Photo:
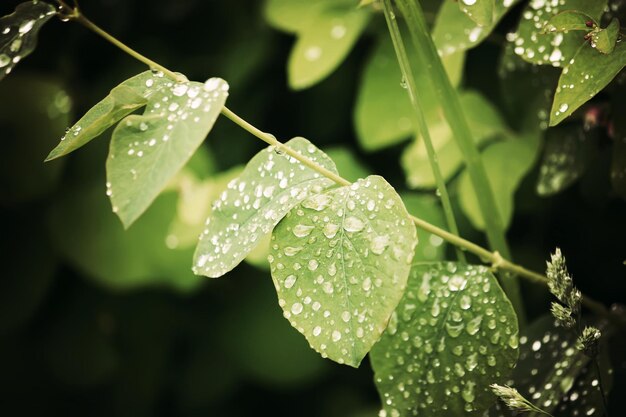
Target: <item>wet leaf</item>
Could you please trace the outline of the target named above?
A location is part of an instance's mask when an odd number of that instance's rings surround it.
[[[591,32],[591,46],[596,49],[600,52],[604,54],[608,54],[612,53],[615,48],[617,40],[619,35],[620,25],[618,19],[613,19],[605,29],[599,29]]]
[[[474,139],[479,146],[496,135],[507,131],[506,125],[498,112],[491,103],[478,93],[474,92],[465,92],[460,95],[461,104],[465,112]],[[461,168],[464,158],[455,142],[451,131],[442,113],[439,112],[431,115],[429,122],[430,133],[444,179],[449,179]],[[423,140],[419,139],[406,148],[402,156],[401,162],[404,169],[409,187],[414,188],[436,188],[436,183]]]
[[[561,67],[567,64],[574,56],[581,45],[585,43],[584,34],[579,31],[572,31],[568,33],[558,32],[545,32],[546,26],[553,17],[566,10],[575,10],[580,13],[590,16],[594,21],[598,21],[606,6],[607,0],[592,1],[586,0],[531,0],[523,11],[517,31],[506,38],[515,44],[514,52],[523,59],[533,64],[542,65],[551,65],[557,67]]]
[[[461,0],[457,2],[461,11],[462,11],[480,26],[488,26],[492,24],[496,7],[495,0]]]
[[[370,14],[366,8],[357,8],[355,3],[350,0],[318,0],[314,1],[292,0],[272,0],[267,3],[265,14],[269,22],[280,29],[295,33],[298,38],[291,52],[288,65],[289,85],[294,89],[305,89],[315,84],[325,78],[341,64],[360,36],[369,20]]]
[[[83,146],[128,115],[138,109],[146,105],[149,99],[163,88],[169,81],[162,76],[156,76],[150,71],[145,71],[123,82],[111,90],[108,96],[94,106],[75,124],[65,133],[60,142],[50,153],[45,160],[49,161],[61,157]]]
[[[546,136],[542,160],[540,167],[540,173],[537,185],[537,194],[544,196],[548,196],[556,194],[568,187],[580,178],[584,172],[586,167],[585,148],[584,149],[585,134],[580,126],[567,126],[561,128],[549,130]]]
[[[497,24],[504,16],[519,0],[497,0],[492,9],[492,19],[489,23],[485,21],[482,25],[473,20],[460,9],[467,6],[472,0],[459,0],[458,3],[453,1],[444,1],[438,14],[432,35],[441,56],[446,56],[475,47],[481,42],[490,34]],[[493,1],[485,0],[477,0],[474,7],[480,6],[481,9],[485,11],[490,7],[489,3],[493,3]],[[486,19],[486,15],[482,18]]]
[[[228,94],[228,83],[218,78],[211,78],[204,84],[195,82],[169,83],[150,97],[143,115],[131,115],[122,120],[113,132],[107,164],[107,192],[111,200],[113,210],[127,228],[145,211],[172,178],[185,164],[204,140],[221,112]]]
[[[335,188],[308,198],[289,212],[273,231],[269,257],[272,275],[284,315],[296,329],[304,335],[312,347],[322,355],[340,363],[357,367],[384,330],[391,315],[403,294],[417,241],[415,228],[400,198],[395,191],[382,177],[370,176],[348,186]]]
[[[550,126],[555,126],[568,117],[576,110],[608,85],[613,79],[626,65],[626,45],[619,43],[611,54],[604,54],[586,44],[580,47],[574,58],[563,68],[554,99],[550,115]]]
[[[572,332],[561,327],[555,327],[554,320],[551,316],[544,316],[529,326],[519,340],[520,350],[519,361],[507,384],[513,386],[528,400],[545,411],[562,417],[582,415],[602,416],[601,398],[598,398],[598,384],[596,372],[590,365],[589,358],[575,348],[575,337]],[[515,414],[498,402],[485,415],[491,417],[511,417]],[[605,370],[609,369],[606,350],[602,349],[599,358]],[[610,383],[609,375],[604,375],[603,382]],[[586,404],[588,401],[595,405]]]
[[[430,264],[415,264],[412,269],[408,287],[383,336],[372,350],[370,356],[375,374],[375,382],[383,403],[382,416],[411,416],[425,413],[432,417],[465,415],[470,412],[480,412],[496,400],[489,389],[489,384],[505,381],[516,362],[518,354],[518,327],[515,312],[495,278],[486,267],[451,263]]]
[[[0,18],[0,80],[10,73],[17,64],[25,57],[32,53],[36,46],[38,33],[41,28],[56,12],[55,7],[45,2],[29,1],[18,5],[12,14]]]
[[[510,225],[513,215],[515,193],[522,180],[534,164],[539,146],[539,138],[533,134],[521,138],[504,141],[489,146],[482,154],[482,158],[489,181],[496,200],[496,205],[500,214],[505,230]],[[484,230],[485,224],[468,172],[464,170],[459,179],[459,198],[461,208],[475,227],[480,230]]]
[[[230,182],[227,189],[214,204],[212,211],[195,252],[193,269],[196,274],[212,277],[222,276],[240,263],[251,250],[255,248],[261,238],[272,230],[291,208],[312,194],[316,194],[335,184],[290,156],[275,152],[271,146],[252,157],[240,177]],[[331,171],[336,172],[335,164],[321,151],[304,138],[294,138],[285,144]]]
[[[566,10],[551,17],[546,24],[544,28],[544,32],[565,32],[573,30],[590,32],[592,28],[596,26],[597,24],[591,16],[576,10]]]
[[[68,189],[55,200],[48,217],[48,223],[52,241],[59,254],[73,267],[86,277],[107,288],[120,291],[149,287],[167,287],[183,292],[190,292],[203,283],[188,269],[193,250],[189,249],[170,249],[167,245],[168,227],[176,212],[177,196],[172,192],[163,193],[131,230],[125,231],[114,216],[110,216],[110,209],[103,187],[82,186]]]

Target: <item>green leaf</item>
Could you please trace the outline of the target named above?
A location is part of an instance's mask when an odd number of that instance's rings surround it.
[[[542,196],[548,196],[556,194],[568,187],[580,178],[584,172],[586,167],[586,154],[584,145],[585,139],[585,134],[581,126],[566,126],[548,130],[545,142],[544,148],[537,185],[537,193]]]
[[[461,104],[465,112],[474,139],[479,146],[499,133],[506,132],[507,127],[496,109],[481,94],[474,92],[465,92],[460,95]],[[449,179],[461,168],[464,158],[455,142],[451,131],[441,112],[437,112],[430,115],[428,120],[432,142],[437,153],[440,169],[445,180]],[[404,169],[409,187],[414,188],[436,188],[436,182],[429,161],[423,140],[416,140],[406,148],[402,156],[401,162]]]
[[[162,89],[168,81],[166,78],[154,74],[150,71],[146,71],[123,82],[111,90],[110,94],[88,111],[75,125],[71,127],[61,139],[61,141],[50,153],[45,160],[49,161],[61,157],[79,148],[100,135],[107,129],[115,124],[123,118],[138,109],[146,105],[150,97]]]
[[[230,182],[227,189],[214,204],[213,209],[195,252],[193,269],[196,274],[212,277],[222,276],[240,263],[251,250],[255,248],[261,238],[272,230],[290,209],[309,196],[320,192],[334,183],[291,157],[275,151],[273,147],[268,147],[250,160],[240,177]],[[335,164],[321,151],[304,138],[294,138],[285,144],[336,174]]]
[[[590,31],[598,25],[595,20],[590,16],[577,10],[566,10],[551,17],[546,24],[544,28],[544,33],[549,32],[565,32],[574,30],[575,31]]]
[[[170,83],[150,96],[143,115],[131,115],[122,120],[113,132],[107,164],[108,191],[113,208],[127,229],[148,207],[176,173],[182,168],[203,141],[213,126],[223,107],[227,96],[228,84],[219,78],[211,78],[204,85],[196,82]]]
[[[33,52],[37,43],[37,36],[40,29],[50,18],[56,14],[56,9],[51,5],[45,2],[29,1],[18,5],[12,14],[0,18],[0,80],[10,73],[18,62]]]
[[[447,226],[439,199],[429,194],[407,193],[402,193],[401,197],[409,213],[414,215],[434,225],[445,229]],[[445,259],[446,242],[438,236],[425,231],[421,228],[417,228],[417,235],[419,243],[416,247],[416,251],[412,262],[431,262]]]
[[[415,228],[400,198],[395,191],[382,177],[370,176],[351,185],[332,189],[307,199],[293,209],[273,231],[269,258],[272,275],[284,315],[298,331],[304,335],[312,347],[322,355],[340,363],[357,367],[384,330],[391,315],[403,295],[417,241]]]
[[[489,384],[505,381],[516,361],[518,354],[518,326],[515,312],[495,278],[486,267],[452,263],[414,264],[405,295],[395,312],[384,335],[372,350],[370,356],[375,374],[375,382],[383,403],[383,415],[400,417],[426,414],[433,417],[458,416],[486,409],[495,399],[489,389]]]
[[[365,28],[371,13],[365,8],[357,8],[355,2],[351,0],[271,0],[266,3],[265,12],[266,21],[278,29],[296,34],[298,38],[291,52],[288,65],[289,85],[296,90],[308,88],[325,78],[337,68],[346,57]]]
[[[408,138],[414,131],[412,120],[412,109],[407,92],[401,86],[401,74],[390,38],[384,35],[379,41],[366,64],[364,73],[362,77],[354,110],[354,121],[358,139],[362,147],[368,151],[374,151],[392,145]]]
[[[607,4],[607,0],[590,1],[586,0],[548,0],[544,1],[531,1],[524,10],[517,31],[506,38],[515,44],[514,52],[529,63],[540,65],[549,65],[560,67],[568,63],[578,50],[581,44],[585,43],[584,35],[577,31],[572,31],[568,33],[558,32],[545,33],[544,28],[553,17],[566,10],[575,10],[590,17],[594,22],[599,20]]]
[[[358,39],[368,23],[370,15],[366,9],[357,9],[352,2],[348,8],[341,8],[334,6],[323,9],[313,17],[311,23],[298,31],[298,38],[290,54],[288,65],[288,75],[290,87],[297,90],[308,88],[325,78],[335,70],[346,57]]]
[[[619,35],[620,25],[618,19],[613,19],[605,29],[599,29],[591,32],[591,46],[596,49],[600,52],[604,54],[608,54],[612,53],[615,48],[617,40]]]
[[[550,116],[550,126],[556,126],[610,83],[613,79],[626,65],[626,47],[623,43],[619,43],[611,54],[604,54],[588,45],[582,45],[573,59],[563,69],[555,95]]]
[[[460,10],[468,16],[481,27],[491,25],[494,19],[495,5],[495,0],[460,0],[458,3]]]
[[[511,0],[497,1],[493,7],[491,20],[482,25],[473,20],[459,8],[464,6],[464,0],[459,0],[458,5],[453,1],[444,1],[438,14],[436,20],[432,35],[440,55],[444,57],[462,51],[473,48],[483,41],[493,30],[497,24],[503,17],[519,0]],[[492,0],[477,0],[475,7],[479,7],[483,10],[490,7],[489,3],[494,3]],[[486,19],[484,12],[482,17]]]
[[[482,153],[482,157],[490,184],[496,198],[496,204],[505,229],[510,225],[513,215],[515,192],[522,180],[534,164],[539,146],[539,138],[535,135],[529,135],[518,139],[514,139],[494,144],[488,148]],[[459,198],[461,208],[475,227],[480,230],[484,230],[485,224],[468,172],[464,171],[461,175],[459,181]]]
[[[163,287],[172,288],[181,292],[191,292],[203,282],[189,271],[189,260],[194,252],[190,249],[170,249],[167,244],[169,223],[176,213],[177,195],[172,192],[163,193],[129,231],[124,231],[119,222],[110,213],[110,207],[102,187],[84,186],[70,188],[58,196],[51,209],[47,220],[51,238],[55,248],[67,263],[100,285],[113,290],[122,291],[150,287]]]

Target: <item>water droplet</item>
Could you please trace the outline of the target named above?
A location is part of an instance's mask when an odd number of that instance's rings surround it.
[[[295,226],[294,226],[292,231],[295,236],[301,238],[308,236],[314,228],[314,226],[299,224]]]
[[[320,335],[322,330],[320,326],[316,326],[316,328],[315,326],[312,332],[314,336],[318,336]]]
[[[482,315],[480,315],[475,317],[467,323],[466,330],[469,335],[474,335],[480,330],[480,326],[482,321]]]
[[[339,330],[334,330],[332,333],[332,338],[333,342],[338,342],[341,338],[342,337],[341,332],[337,331]]]
[[[284,285],[285,288],[288,289],[292,288],[295,283],[297,279],[298,278],[294,275],[290,275],[285,278]]]
[[[379,255],[383,253],[385,249],[389,246],[390,242],[389,240],[389,236],[385,235],[380,235],[382,236],[377,236],[374,238],[372,240],[370,248],[373,254]]]
[[[297,302],[293,304],[291,308],[291,312],[296,315],[300,314],[303,310],[303,306],[301,303]]]
[[[364,225],[363,221],[356,217],[352,216],[346,218],[344,222],[343,227],[347,232],[351,232],[354,233],[359,232],[364,229]]]
[[[24,22],[20,25],[18,30],[20,34],[24,34],[29,32],[33,27],[35,22],[34,20],[29,20]]]

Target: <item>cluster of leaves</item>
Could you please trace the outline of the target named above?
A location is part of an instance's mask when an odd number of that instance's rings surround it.
[[[427,242],[418,244],[418,235],[402,199],[383,177],[361,174],[351,185],[339,186],[279,148],[270,147],[257,154],[244,168],[207,181],[193,173],[193,157],[225,106],[229,84],[215,77],[204,83],[188,81],[181,73],[175,81],[158,71],[146,71],[123,82],[72,126],[47,158],[52,160],[76,150],[114,126],[107,163],[106,191],[113,209],[126,228],[143,221],[147,230],[163,216],[174,217],[165,236],[159,231],[154,240],[174,246],[193,247],[197,233],[201,236],[192,261],[195,274],[218,277],[232,270],[247,257],[267,257],[282,313],[321,356],[356,367],[369,352],[383,402],[382,416],[414,415],[425,409],[439,416],[485,411],[495,400],[488,384],[506,382],[517,360],[519,344],[516,314],[492,273],[485,267],[446,262],[420,262],[442,258],[441,243],[426,234]],[[452,79],[459,88],[464,109],[471,115],[473,133],[480,147],[504,219],[510,224],[513,193],[537,157],[541,132],[531,122],[515,132],[487,99],[475,91],[462,91],[461,80],[466,51],[484,40],[516,1],[443,2],[432,33]],[[354,1],[303,1],[269,0],[265,11],[269,22],[298,36],[288,65],[291,87],[306,88],[321,80],[341,63],[375,14],[375,8],[354,8]],[[435,184],[427,165],[423,145],[411,127],[410,109],[389,41],[381,35],[364,73],[355,114],[356,129],[363,148],[372,152],[416,136],[401,158],[409,187],[430,190]],[[426,109],[445,179],[457,181],[460,208],[477,229],[484,229],[484,222],[457,148],[427,79],[417,80],[431,108]],[[19,37],[0,45],[0,52],[12,51],[12,66],[31,50],[14,47],[16,40],[34,46],[35,29],[54,13],[43,10],[34,21],[29,15],[46,3],[28,2],[3,24],[16,26]],[[614,22],[604,30],[593,20],[590,31],[590,49],[609,57],[620,52]],[[301,137],[286,143],[290,149],[330,171],[339,172],[332,158]],[[613,79],[613,75],[592,77],[596,82],[570,89],[594,95]],[[100,251],[116,246],[108,242],[75,261],[88,269]],[[583,104],[568,96],[569,105],[551,113],[551,122]],[[573,29],[555,18],[545,36]],[[146,273],[138,262],[136,277],[145,276],[164,266],[155,262]],[[415,206],[430,205],[429,196],[419,195]],[[157,250],[152,254],[167,263],[167,255]],[[151,205],[152,222],[147,216],[137,221]],[[521,23],[515,41],[524,37]],[[179,205],[175,215],[170,211],[173,202]],[[115,266],[103,275],[116,276]],[[28,30],[22,30],[23,22],[32,21]],[[133,250],[132,241],[121,251]],[[528,6],[538,11],[536,1]]]

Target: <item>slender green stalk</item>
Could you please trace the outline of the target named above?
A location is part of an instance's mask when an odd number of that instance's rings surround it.
[[[450,82],[429,31],[419,2],[412,0],[395,0],[406,21],[414,48],[421,61],[426,64],[424,68],[432,82],[444,114],[459,148],[465,159],[466,167],[485,223],[487,238],[492,249],[499,252],[504,258],[511,258],[510,251],[506,240],[504,226],[479,152],[474,140],[459,100],[457,92]],[[526,322],[518,279],[512,276],[508,276],[500,282],[515,308],[521,323]],[[384,0],[383,6],[392,14],[390,0]]]
[[[383,10],[389,29],[394,47],[403,77],[407,85],[408,94],[413,108],[414,118],[417,130],[421,135],[425,145],[431,168],[434,175],[441,200],[448,227],[453,234],[459,235],[458,229],[454,215],[447,188],[446,183],[441,172],[437,155],[432,142],[424,113],[420,104],[423,103],[416,85],[409,59],[395,17],[391,12],[391,7],[390,0],[384,0],[384,6]],[[462,262],[466,262],[465,254],[460,248],[456,247],[456,252],[458,260]]]
[[[547,286],[547,278],[543,275],[529,270],[503,258],[498,251],[492,252],[474,243],[427,222],[411,214],[411,219],[417,227],[436,235],[452,244],[476,255],[485,263],[490,263],[494,270],[505,270],[527,279]],[[254,136],[284,152],[322,175],[341,185],[351,185],[350,181],[321,166],[307,157],[302,155],[279,141],[272,135],[262,131],[249,123],[229,109],[224,107],[221,113],[239,126]],[[90,22],[86,27],[92,30],[99,28],[95,32],[108,41],[115,40],[114,44],[119,46],[123,51],[128,52],[134,57],[147,65],[160,70],[166,75],[178,81],[178,75],[138,53],[106,32]],[[590,310],[597,314],[610,320],[621,328],[626,328],[626,321],[620,316],[612,313],[602,304],[584,295],[582,303]],[[78,11],[74,10],[74,17],[70,16],[70,20],[78,20],[77,16],[81,16]],[[89,20],[83,17],[85,21]]]

